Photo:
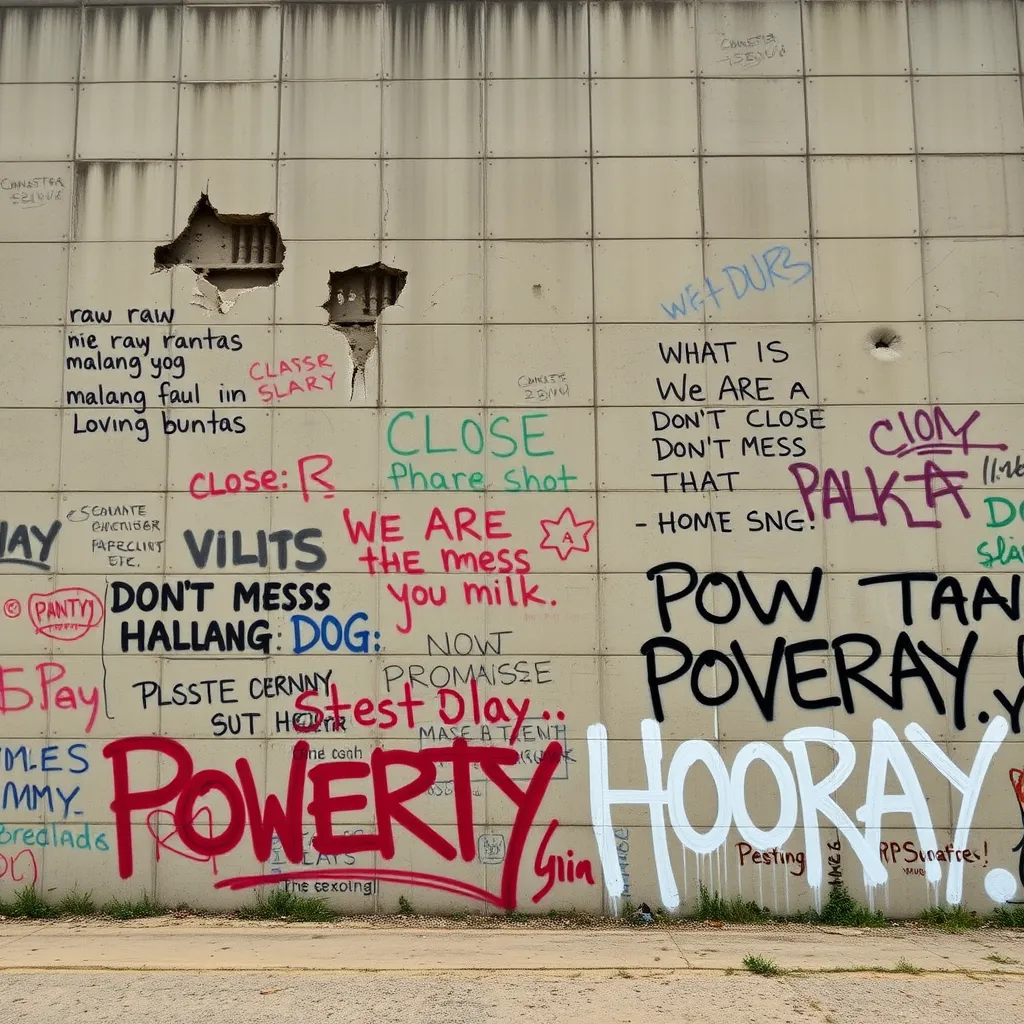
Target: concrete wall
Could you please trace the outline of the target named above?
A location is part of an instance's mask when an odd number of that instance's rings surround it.
[[[622,898],[686,910],[702,885],[789,913],[824,901],[834,883],[895,916],[956,902],[981,911],[1024,897],[1020,568],[1024,543],[1020,405],[1024,175],[1020,48],[1024,6],[1009,0],[769,3],[606,2],[12,6],[0,8],[0,897],[25,884],[227,908],[252,899],[252,886],[283,884],[351,912],[393,909],[403,894],[418,908],[614,911]]]

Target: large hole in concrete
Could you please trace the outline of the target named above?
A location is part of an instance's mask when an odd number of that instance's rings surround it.
[[[328,280],[329,296],[322,308],[327,309],[329,325],[345,335],[351,356],[350,400],[354,395],[356,380],[361,377],[365,387],[365,366],[377,343],[377,321],[384,309],[396,303],[406,284],[407,272],[387,266],[379,262],[372,265],[331,272]]]
[[[900,358],[901,337],[893,328],[886,326],[880,326],[870,332],[868,338],[871,354],[877,359],[883,362],[891,362]]]
[[[219,213],[204,192],[194,207],[184,230],[169,244],[156,247],[154,257],[156,269],[161,270],[177,266],[188,266],[197,276],[198,306],[224,313],[244,290],[275,284],[282,270],[285,251],[279,230],[268,213],[252,215]]]

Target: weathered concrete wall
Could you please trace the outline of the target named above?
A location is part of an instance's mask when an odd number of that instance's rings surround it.
[[[598,2],[12,6],[0,8],[0,823],[0,895],[34,879],[50,895],[78,888],[217,908],[250,900],[254,884],[285,884],[353,911],[393,908],[403,893],[419,908],[615,909],[620,898],[686,909],[700,884],[791,912],[824,900],[833,882],[894,915],[959,901],[979,911],[1023,897],[1020,575],[1024,543],[1020,405],[1024,172],[1018,3],[1007,0],[769,3]]]

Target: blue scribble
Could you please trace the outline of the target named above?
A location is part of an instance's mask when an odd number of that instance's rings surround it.
[[[679,302],[661,303],[661,307],[670,319],[675,320],[699,313],[707,303],[713,303],[716,309],[722,309],[721,295],[725,301],[742,301],[750,295],[800,283],[812,274],[811,263],[801,260],[791,261],[792,251],[788,245],[774,245],[759,255],[751,254],[750,261],[737,265],[732,264],[722,267],[718,273],[720,286],[716,287],[711,275],[705,276],[702,289],[688,283],[679,295]]]

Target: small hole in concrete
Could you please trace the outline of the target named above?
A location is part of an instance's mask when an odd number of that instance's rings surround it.
[[[877,328],[870,332],[868,339],[872,355],[882,361],[894,361],[900,357],[901,336],[890,327],[884,326]]]
[[[365,377],[365,366],[377,343],[377,320],[384,309],[396,303],[404,289],[408,275],[406,271],[389,267],[379,262],[368,266],[350,268],[344,271],[329,273],[329,297],[322,307],[327,310],[329,325],[344,334],[348,343],[352,362],[352,372],[350,380],[350,400],[354,395],[356,377]]]
[[[285,251],[279,230],[268,213],[249,215],[219,213],[204,192],[193,209],[185,228],[171,244],[155,247],[154,256],[156,270],[162,270],[181,265],[190,267],[200,279],[213,287],[216,299],[215,308],[223,313],[234,301],[222,302],[227,294],[275,284],[282,270]]]

